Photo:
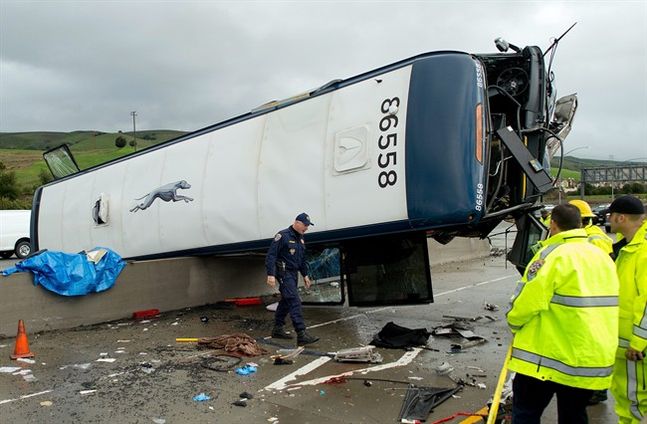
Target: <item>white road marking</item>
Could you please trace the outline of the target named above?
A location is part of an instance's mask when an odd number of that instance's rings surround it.
[[[8,399],[0,401],[0,405],[3,404],[12,402],[40,395],[52,392],[52,390],[48,390],[40,392],[21,396],[18,398],[12,399]]]
[[[388,306],[370,310],[362,313],[313,325],[307,327],[307,329],[311,329],[349,320],[386,310],[393,309],[393,306]],[[472,284],[447,291],[438,293],[434,295],[435,298],[468,289],[512,278],[518,278],[514,275],[510,275]],[[413,307],[422,306],[420,305],[407,305],[403,306],[399,306],[398,308]]]
[[[331,360],[332,358],[326,356],[324,357],[320,357],[306,365],[291,373],[279,380],[265,387],[263,390],[282,390],[287,387],[287,382],[290,381],[295,380],[298,376],[306,374],[317,368]]]
[[[331,375],[289,385],[284,385],[284,387],[299,387],[308,385],[316,385],[321,384],[333,378],[351,376],[356,373],[359,373],[363,375],[374,372],[392,368],[404,366],[410,364],[418,355],[423,350],[419,348],[414,348],[413,350],[404,354],[401,358],[396,361],[371,367],[350,371],[335,375]]]

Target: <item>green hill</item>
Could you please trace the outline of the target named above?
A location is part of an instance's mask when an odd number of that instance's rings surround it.
[[[26,132],[0,133],[0,161],[6,166],[7,170],[15,173],[18,186],[25,199],[30,198],[35,188],[42,184],[44,180],[49,177],[49,171],[42,157],[44,151],[62,144],[68,144],[80,168],[84,169],[133,153],[135,149],[128,145],[122,148],[116,148],[115,141],[117,137],[122,136],[129,142],[133,140],[132,133],[107,133],[96,131],[75,131],[70,133],[58,132]],[[143,149],[181,136],[186,132],[170,130],[150,130],[137,132],[137,150]]]
[[[44,151],[62,144],[69,144],[73,152],[79,150],[86,150],[109,149],[115,148],[115,139],[120,135],[125,137],[129,142],[132,138],[133,132],[115,133],[108,133],[96,131],[76,131],[72,132],[28,132],[0,133],[0,149],[40,150]],[[172,130],[148,130],[136,132],[138,148],[143,148],[175,138],[185,134],[185,132]]]

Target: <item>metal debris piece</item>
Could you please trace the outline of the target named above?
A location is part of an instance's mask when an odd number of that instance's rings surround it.
[[[379,353],[373,351],[375,346],[363,346],[365,347],[360,347],[341,350],[334,353],[334,359],[339,362],[353,362],[376,363],[381,363],[383,359]]]

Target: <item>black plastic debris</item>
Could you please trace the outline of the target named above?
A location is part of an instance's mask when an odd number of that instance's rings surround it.
[[[434,408],[448,399],[454,394],[462,389],[462,384],[452,388],[416,387],[409,387],[406,392],[399,416],[398,421],[405,420],[414,420],[425,421]]]
[[[373,339],[370,344],[378,347],[391,348],[403,348],[415,346],[422,346],[427,344],[428,339],[431,334],[425,328],[411,329],[400,326],[392,322],[388,322]]]
[[[240,399],[232,403],[232,405],[242,407],[247,407],[247,403],[246,400],[248,399]]]
[[[242,392],[239,396],[240,398],[249,399],[253,399],[254,397],[251,393],[244,391],[246,392]]]
[[[201,316],[200,318],[201,322],[206,324],[207,322],[208,324],[209,318],[206,316]]]

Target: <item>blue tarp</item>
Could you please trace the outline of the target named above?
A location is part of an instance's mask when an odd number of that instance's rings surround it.
[[[34,285],[41,285],[48,290],[64,296],[81,296],[89,293],[105,291],[113,286],[125,263],[118,254],[107,248],[97,247],[88,253],[82,252],[75,254],[44,250],[33,255],[9,268],[2,271],[2,275],[10,275],[16,272],[32,272],[34,277]],[[88,255],[92,256],[101,258],[96,263],[89,259]]]

